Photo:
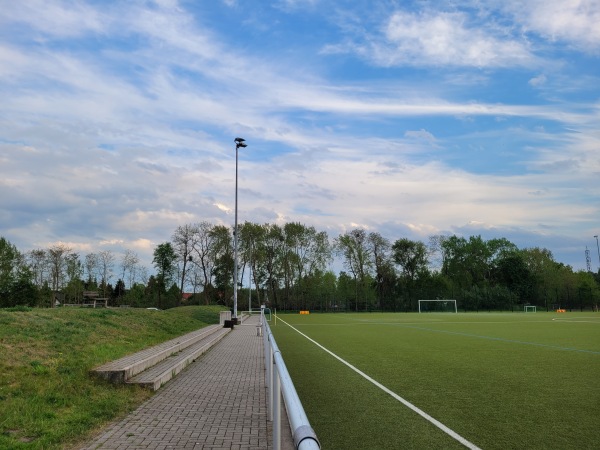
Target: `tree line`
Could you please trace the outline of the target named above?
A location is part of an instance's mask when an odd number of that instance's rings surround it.
[[[359,228],[343,233],[332,239],[325,232],[297,222],[282,225],[245,222],[238,227],[238,309],[257,308],[261,304],[280,310],[363,311],[416,311],[419,299],[456,299],[460,309],[467,311],[492,310],[522,310],[525,304],[547,309],[596,309],[600,299],[600,274],[574,270],[569,266],[556,261],[549,250],[537,247],[520,249],[505,238],[485,240],[480,236],[435,235],[430,237],[427,243],[403,238],[392,241],[378,233]],[[0,238],[0,307],[20,305],[53,307],[59,304],[81,303],[84,291],[94,290],[109,298],[109,305],[120,306],[169,308],[183,304],[220,304],[232,307],[234,255],[232,228],[207,222],[178,226],[169,240],[156,246],[153,253],[154,274],[141,265],[137,254],[129,249],[119,256],[107,251],[80,255],[64,244],[22,253],[5,238]],[[334,260],[344,268],[337,274],[330,269]]]

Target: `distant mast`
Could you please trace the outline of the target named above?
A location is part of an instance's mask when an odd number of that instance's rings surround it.
[[[590,252],[586,245],[585,256],[586,254],[586,260],[587,270],[590,274],[592,272],[591,267],[591,261]]]

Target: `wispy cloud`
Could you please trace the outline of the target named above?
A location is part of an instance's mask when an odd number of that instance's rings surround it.
[[[233,206],[234,166],[233,137],[239,134],[250,144],[240,155],[240,218],[262,222],[300,220],[335,234],[358,224],[393,233],[422,238],[438,232],[469,230],[536,236],[576,236],[590,234],[600,211],[597,189],[600,108],[597,75],[588,63],[595,62],[596,31],[589,28],[598,9],[591,1],[532,3],[517,11],[516,2],[460,2],[442,7],[410,1],[398,8],[383,2],[365,10],[365,2],[279,2],[251,9],[245,2],[222,1],[199,6],[174,0],[151,2],[68,2],[51,1],[13,2],[0,11],[0,215],[4,233],[24,249],[62,240],[81,250],[134,247],[148,256],[154,244],[167,240],[177,225],[201,220],[230,225]],[[565,17],[546,24],[534,19],[534,3],[544,15],[557,8]],[[232,36],[232,25],[244,25],[243,33]],[[588,34],[566,31],[579,23]],[[568,51],[573,64],[562,64]]]

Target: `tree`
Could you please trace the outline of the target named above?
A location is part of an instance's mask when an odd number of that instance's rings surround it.
[[[65,266],[67,257],[71,252],[71,248],[64,244],[60,243],[49,248],[47,254],[50,267],[52,284],[52,289],[54,293],[58,293],[60,289],[64,286]],[[51,307],[55,306],[54,298],[51,302]]]
[[[373,260],[375,271],[375,288],[377,297],[378,307],[383,308],[386,298],[393,296],[393,288],[396,281],[395,272],[392,264],[391,249],[390,241],[374,231],[368,234],[368,244],[370,248]]]
[[[15,306],[19,304],[29,305],[33,306],[37,301],[37,291],[32,281],[32,274],[26,265],[23,255],[18,251],[16,247],[3,237],[0,237],[0,307],[4,307]]]
[[[156,282],[157,280],[158,304],[158,308],[162,308],[161,297],[162,299],[162,294],[166,292],[166,287],[172,283],[174,274],[176,269],[175,262],[177,260],[177,256],[170,242],[164,242],[166,243],[159,244],[154,251],[153,256],[153,263],[157,271]]]
[[[218,225],[211,228],[209,232],[210,245],[208,251],[208,261],[211,266],[211,270],[210,274],[214,282],[214,287],[217,289],[216,300],[228,306],[232,306],[233,292],[233,274],[234,264],[233,243],[232,234],[229,228],[221,225]],[[212,295],[212,289],[208,292]],[[211,279],[208,278],[210,284]]]
[[[122,276],[121,280],[125,283],[126,279],[128,280],[128,286],[131,288],[135,282],[137,265],[139,264],[139,259],[138,254],[131,250],[127,249],[123,255],[121,260]]]
[[[520,304],[528,303],[533,300],[532,293],[533,295],[534,278],[525,261],[523,254],[518,251],[514,251],[501,255],[496,262],[493,277],[497,284],[506,286],[511,293]]]
[[[67,278],[67,283],[63,290],[67,303],[77,303],[81,299],[84,288],[82,279],[83,273],[83,267],[77,253],[69,253],[65,259],[65,270]]]
[[[392,246],[394,262],[401,267],[401,272],[406,278],[412,282],[416,281],[418,274],[427,271],[428,261],[428,253],[426,245],[419,241],[412,241],[406,238],[403,238],[396,241]]]
[[[303,293],[302,283],[306,276],[314,274],[317,271],[324,271],[327,264],[331,257],[328,238],[326,232],[319,232],[313,227],[309,227],[297,222],[285,224],[283,228],[283,242],[286,246],[276,246],[285,253],[278,255],[278,260],[283,262],[284,269],[287,268],[292,269],[288,272],[296,275],[293,281],[297,288],[299,296],[298,301],[305,306],[305,300]],[[288,274],[287,269],[283,273]]]
[[[373,268],[372,251],[368,244],[366,231],[362,229],[356,229],[339,236],[335,241],[335,245],[336,253],[342,257],[344,266],[347,268],[354,278],[356,285],[355,309],[358,311],[359,307],[359,296],[367,309],[367,278]]]
[[[96,278],[98,266],[98,255],[94,253],[90,253],[85,256],[84,268],[85,266],[85,272],[87,272],[87,284],[89,285],[93,283]]]
[[[266,274],[267,289],[271,291],[271,306],[275,308],[279,307],[277,295],[280,285],[280,278],[282,277],[283,267],[281,261],[285,252],[283,251],[284,241],[283,229],[279,226],[275,224],[267,224],[265,232],[263,256],[264,266],[264,270]]]
[[[35,283],[38,288],[42,288],[48,280],[48,275],[49,271],[48,260],[47,255],[45,250],[41,249],[35,249],[30,251],[27,255],[28,266],[32,273],[34,283]]]
[[[203,293],[205,304],[209,304],[211,300],[215,267],[216,262],[219,253],[223,248],[227,248],[228,244],[220,242],[220,239],[224,239],[229,233],[226,227],[221,227],[218,228],[205,221],[196,225],[197,237],[192,248],[193,254],[192,262],[195,268],[193,272],[194,286],[201,286],[203,289]]]
[[[242,286],[246,267],[248,267],[249,277],[252,277],[249,284],[253,283],[256,288],[256,294],[257,300],[260,304],[260,291],[259,286],[264,280],[261,276],[261,272],[259,268],[264,262],[264,258],[265,236],[266,228],[258,224],[249,222],[246,222],[238,227],[240,240],[238,242],[240,249],[239,254],[242,260],[241,282]]]
[[[177,227],[172,237],[174,250],[181,263],[179,291],[183,295],[186,278],[188,263],[192,262],[192,253],[196,245],[196,241],[199,236],[199,231],[198,226],[189,224]],[[181,295],[180,296],[176,303],[178,307],[180,305]]]
[[[115,257],[113,253],[109,250],[105,250],[98,253],[98,257],[97,259],[99,272],[101,279],[101,285],[103,293],[103,297],[107,298],[109,295],[109,288],[108,290],[109,281],[112,276],[114,267]]]
[[[444,235],[433,235],[429,237],[428,250],[428,258],[432,264],[433,262],[435,270],[444,268],[446,257],[444,243],[450,236]]]

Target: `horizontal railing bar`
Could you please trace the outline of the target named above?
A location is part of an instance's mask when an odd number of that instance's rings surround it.
[[[280,410],[275,403],[281,394],[284,400],[291,429],[295,448],[299,450],[320,450],[320,444],[314,431],[311,427],[292,380],[268,323],[263,317],[262,321],[264,330],[264,335],[269,347],[266,352],[266,357],[271,361],[267,361],[267,379],[274,380],[276,376],[279,382],[271,382],[269,386],[271,405],[270,417],[274,421],[280,421],[280,416],[279,411],[272,411],[275,409]],[[274,441],[273,445],[276,450],[280,448],[280,439],[279,424],[274,425]],[[272,391],[273,387],[277,387],[279,383],[281,393]],[[273,370],[272,376],[268,371]],[[277,416],[273,418],[273,412]],[[276,428],[278,432],[275,433]]]

